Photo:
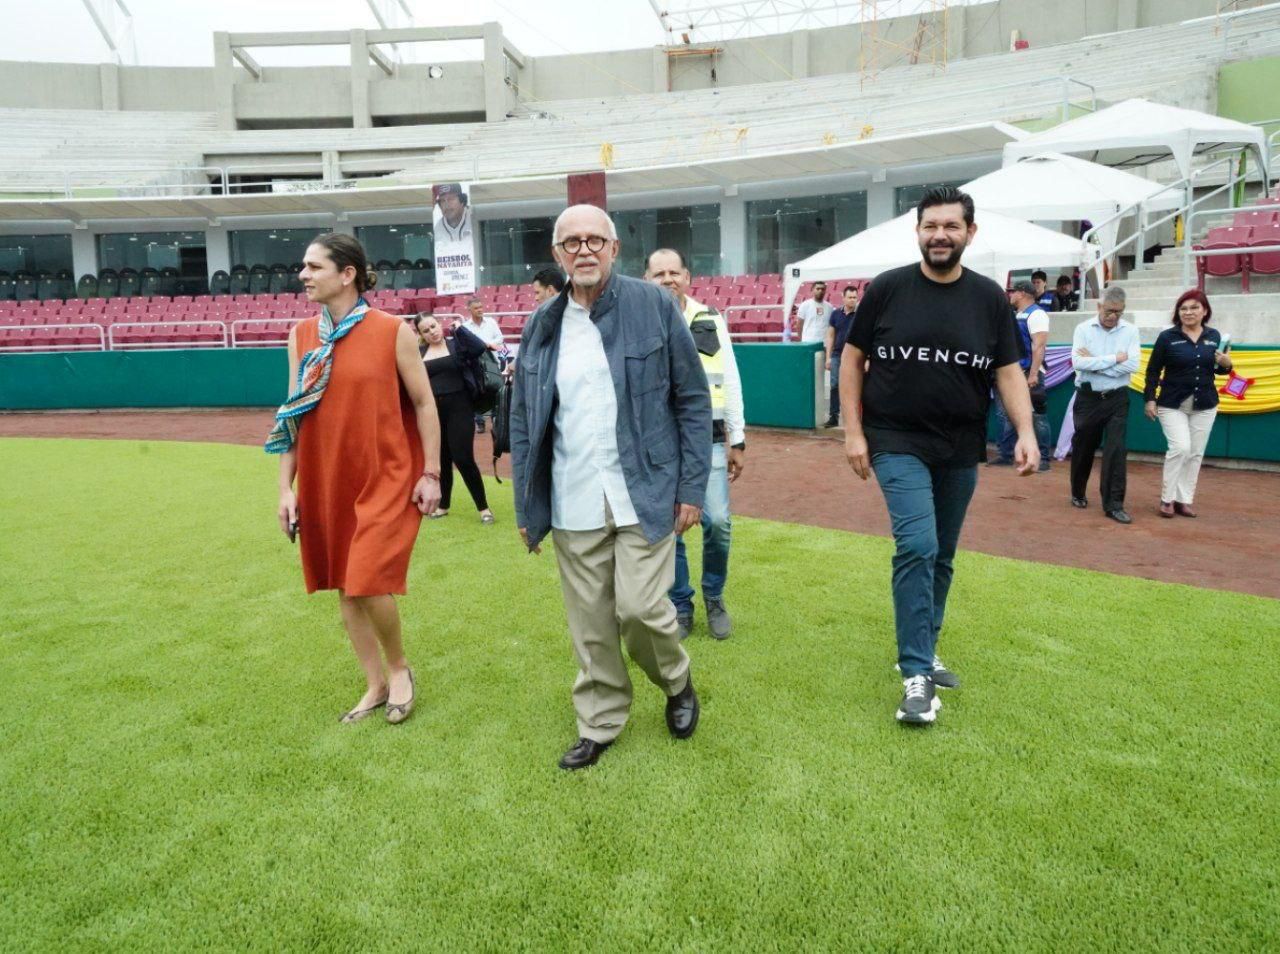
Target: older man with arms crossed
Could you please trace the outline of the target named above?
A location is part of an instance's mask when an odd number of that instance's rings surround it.
[[[1027,379],[1019,364],[1020,354],[1013,314],[1003,290],[993,281],[961,266],[961,256],[977,231],[972,198],[952,187],[938,187],[926,193],[917,208],[917,239],[923,261],[880,273],[865,291],[841,363],[840,395],[846,430],[846,455],[856,475],[865,481],[873,469],[889,510],[896,549],[893,559],[892,585],[898,655],[904,693],[895,716],[901,723],[934,723],[940,704],[935,687],[954,688],[959,682],[936,655],[960,532],[977,480],[977,464],[986,457],[986,427],[992,380],[1018,433],[1015,456],[1020,474],[1033,473],[1040,458],[1033,431]]]
[[[703,547],[702,592],[710,634],[717,639],[727,639],[732,633],[732,620],[724,604],[723,593],[727,579],[731,537],[729,485],[741,475],[745,462],[745,425],[741,383],[727,327],[719,313],[688,296],[691,279],[682,254],[675,249],[659,249],[649,255],[645,278],[668,289],[676,299],[693,336],[710,387],[712,408],[712,452],[711,475],[702,514]],[[675,583],[669,595],[676,608],[680,638],[685,639],[693,626],[694,608],[685,543],[681,535],[676,542]]]
[[[674,581],[674,538],[699,522],[710,471],[711,404],[707,382],[692,336],[673,298],[660,287],[612,272],[620,246],[612,219],[598,207],[581,205],[569,207],[555,222],[553,252],[570,279],[564,291],[538,308],[525,325],[514,383],[511,423],[513,479],[517,524],[526,547],[535,554],[548,531],[554,540],[569,628],[580,668],[573,692],[580,739],[560,759],[562,769],[592,766],[622,730],[629,715],[632,689],[620,643],[666,697],[666,723],[673,737],[689,738],[698,724],[699,706],[668,592]]]
[[[1126,489],[1126,441],[1130,377],[1138,369],[1140,346],[1138,331],[1132,323],[1122,321],[1127,296],[1121,287],[1113,285],[1105,290],[1095,317],[1078,325],[1073,335],[1072,362],[1076,376],[1071,461],[1071,504],[1080,510],[1087,507],[1087,487],[1097,450],[1104,440],[1100,481],[1100,497],[1105,516],[1123,525],[1129,525],[1133,520],[1124,508]]]

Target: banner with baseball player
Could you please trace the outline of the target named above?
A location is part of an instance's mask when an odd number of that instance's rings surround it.
[[[473,293],[476,288],[476,260],[471,208],[469,204],[469,183],[452,182],[432,186],[434,250],[437,295],[451,295]]]

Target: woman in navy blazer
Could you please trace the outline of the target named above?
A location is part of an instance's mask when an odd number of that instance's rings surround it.
[[[1176,514],[1188,517],[1197,516],[1192,506],[1201,463],[1218,407],[1218,395],[1215,376],[1227,373],[1233,365],[1219,331],[1207,326],[1213,312],[1207,298],[1200,290],[1190,290],[1180,296],[1174,307],[1172,326],[1157,337],[1147,365],[1144,393],[1146,417],[1159,422],[1169,444],[1164,465],[1160,509],[1161,517],[1171,518]]]

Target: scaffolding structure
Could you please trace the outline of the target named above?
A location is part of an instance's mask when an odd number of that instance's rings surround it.
[[[945,69],[948,59],[949,0],[862,0],[860,15],[862,28],[859,55],[859,73],[862,86],[875,81],[881,71],[889,67],[907,64],[929,64],[938,69]]]

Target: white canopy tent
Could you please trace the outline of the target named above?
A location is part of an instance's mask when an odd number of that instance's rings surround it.
[[[1094,162],[1108,166],[1139,166],[1170,158],[1176,162],[1184,179],[1191,174],[1192,161],[1196,155],[1224,148],[1246,148],[1251,150],[1260,170],[1268,169],[1268,144],[1263,128],[1201,112],[1137,99],[1129,99],[1107,108],[1074,119],[1004,146],[1003,157],[1006,166],[1025,157],[1053,152],[1084,156]]]
[[[1004,285],[1011,270],[1060,265],[1079,266],[1083,271],[1092,265],[1096,252],[1080,240],[1032,223],[998,213],[979,209],[976,216],[978,228],[973,240],[963,254],[964,265]],[[886,270],[922,260],[916,235],[916,211],[912,210],[903,215],[863,231],[802,261],[789,264],[784,268],[784,315],[789,315],[799,287],[808,280],[846,278],[871,278]]]
[[[1037,222],[1061,222],[1087,220],[1094,224],[1107,223],[1099,237],[1102,248],[1113,248],[1121,225],[1119,213],[1142,205],[1143,213],[1176,210],[1184,201],[1183,193],[1129,172],[1061,154],[1049,153],[1025,158],[965,184],[961,188],[973,198],[980,217],[990,211]]]

